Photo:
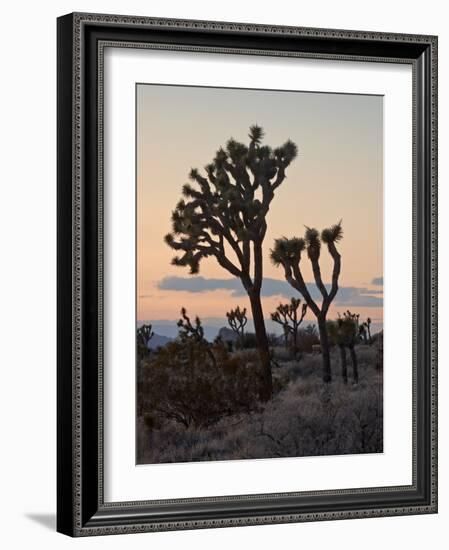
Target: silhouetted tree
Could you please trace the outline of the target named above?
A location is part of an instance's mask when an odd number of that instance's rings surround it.
[[[292,297],[290,303],[282,304],[281,302],[277,307],[275,312],[271,313],[271,317],[272,321],[278,323],[283,327],[285,340],[285,347],[287,347],[289,336],[291,336],[292,346],[293,353],[296,353],[297,349],[297,345],[298,329],[302,322],[307,312],[307,304],[303,304],[302,306],[300,315],[298,317],[298,310],[302,300]]]
[[[228,321],[228,323],[233,331],[236,333],[239,341],[240,347],[243,348],[244,340],[244,328],[247,323],[246,308],[243,308],[242,311],[238,305],[235,309],[232,309],[228,312],[226,314]]]
[[[372,322],[370,317],[368,317],[365,323],[364,323],[366,327],[368,340],[368,344],[370,345],[372,344],[371,329],[370,330],[371,324]]]
[[[177,325],[179,329],[179,337],[182,343],[187,344],[197,344],[201,345],[209,356],[213,364],[217,364],[215,358],[210,348],[209,342],[204,337],[204,330],[202,326],[200,318],[196,316],[193,324],[184,307],[181,310],[181,319],[178,320]],[[194,348],[190,348],[191,353]]]
[[[341,257],[336,247],[336,243],[342,239],[343,234],[341,222],[319,233],[315,228],[306,228],[305,238],[280,238],[275,240],[274,247],[271,251],[271,259],[275,265],[282,265],[287,282],[294,288],[299,291],[317,319],[322,352],[323,368],[323,379],[326,383],[331,381],[331,368],[328,333],[327,334],[326,318],[329,308],[338,291],[338,283],[341,267]],[[311,262],[315,283],[322,296],[321,307],[314,301],[305,283],[301,269],[301,254],[305,249]],[[326,244],[333,261],[332,282],[329,291],[322,280],[319,261],[322,243]]]
[[[373,341],[371,337],[371,319],[369,316],[366,321],[360,325],[359,329],[359,333],[363,341],[367,344],[371,345]]]
[[[364,344],[368,344],[368,340],[366,327],[365,323],[361,323],[363,324],[359,325],[358,334],[360,339]]]
[[[139,358],[143,358],[149,354],[149,350],[148,345],[151,339],[154,335],[151,324],[145,325],[145,324],[137,329],[137,352]]]
[[[179,328],[179,335],[180,339],[184,342],[189,340],[193,340],[197,342],[204,341],[204,330],[202,326],[200,318],[197,315],[195,318],[195,324],[192,324],[190,318],[187,314],[186,308],[183,307],[181,310],[181,319],[178,320],[177,325]]]
[[[345,384],[348,382],[347,369],[346,346],[346,338],[345,331],[346,327],[342,318],[340,318],[331,321],[327,321],[327,327],[330,340],[334,345],[338,346],[340,354],[340,358],[342,377]]]
[[[286,169],[297,155],[297,147],[290,139],[283,145],[274,149],[261,144],[264,134],[262,127],[255,125],[250,127],[248,147],[231,138],[224,147],[218,150],[212,162],[205,166],[205,177],[196,169],[190,170],[190,178],[196,185],[185,184],[183,188],[184,199],[180,200],[172,214],[172,232],[165,237],[166,244],[182,254],[173,259],[173,265],[189,266],[191,274],[199,273],[201,259],[212,257],[226,270],[239,279],[249,296],[262,369],[263,387],[260,398],[266,400],[272,397],[272,381],[269,349],[260,296],[263,275],[262,246],[267,228],[266,217],[276,190],[284,182]]]
[[[354,383],[358,383],[359,379],[358,366],[358,362],[356,353],[355,348],[357,342],[358,334],[357,326],[358,328],[359,315],[351,313],[348,309],[347,311],[343,313],[343,317],[339,316],[345,328],[345,332],[346,344],[349,349],[350,353],[351,360],[353,372],[353,377]]]

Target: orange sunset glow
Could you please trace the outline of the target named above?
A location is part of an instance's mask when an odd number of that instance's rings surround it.
[[[339,291],[329,313],[329,319],[348,309],[372,320],[376,331],[382,328],[383,264],[383,99],[379,96],[301,92],[209,88],[139,84],[137,92],[137,320],[151,322],[160,334],[162,325],[175,324],[183,305],[191,315],[200,315],[205,325],[226,326],[226,311],[238,305],[250,309],[247,296],[236,280],[211,257],[202,261],[199,274],[192,276],[187,268],[171,265],[175,253],[164,241],[164,236],[171,231],[171,213],[181,197],[181,190],[191,168],[202,170],[229,138],[248,144],[248,129],[253,123],[262,126],[265,132],[263,143],[275,148],[290,138],[298,147],[298,156],[286,170],[286,179],[277,190],[267,217],[268,230],[264,242],[264,283],[262,289],[262,303],[266,320],[280,302],[299,295],[285,282],[283,270],[272,264],[268,255],[274,239],[280,237],[302,237],[306,226],[321,230],[342,220],[344,236],[338,246],[342,259]],[[332,264],[327,251],[323,246],[320,261],[324,281],[329,284]],[[304,253],[301,264],[306,282],[314,281],[310,263]],[[315,321],[309,311],[305,320]],[[269,331],[280,331],[270,326]]]

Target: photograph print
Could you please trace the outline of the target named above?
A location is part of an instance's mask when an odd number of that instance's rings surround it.
[[[375,95],[144,84],[136,84],[136,251],[137,273],[136,318],[136,462],[142,464],[383,453],[383,97]]]

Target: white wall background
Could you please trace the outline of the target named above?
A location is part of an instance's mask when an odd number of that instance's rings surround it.
[[[352,0],[309,2],[278,0],[274,3],[236,0],[215,3],[207,0],[171,0],[147,2],[135,0],[92,0],[88,2],[60,0],[43,2],[10,2],[2,9],[0,112],[1,159],[0,166],[0,259],[0,399],[1,439],[0,496],[1,540],[3,548],[68,548],[76,545],[83,548],[186,548],[280,548],[297,547],[363,549],[389,548],[398,545],[405,549],[417,549],[433,544],[435,548],[443,548],[449,532],[449,440],[448,436],[449,406],[445,394],[449,389],[448,355],[444,340],[449,328],[447,316],[440,315],[441,347],[440,358],[440,514],[434,515],[184,532],[148,534],[73,540],[55,533],[55,399],[56,265],[55,261],[56,193],[55,173],[56,163],[56,17],[72,11],[104,12],[180,18],[191,18],[416,33],[438,34],[440,61],[440,312],[448,307],[449,250],[443,239],[449,232],[448,160],[449,34],[444,0],[428,2],[379,0],[369,3]]]

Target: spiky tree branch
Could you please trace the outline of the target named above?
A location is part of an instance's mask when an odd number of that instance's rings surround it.
[[[242,311],[238,305],[235,309],[232,309],[228,312],[226,314],[228,321],[228,323],[233,331],[237,334],[241,347],[243,347],[244,341],[244,328],[246,325],[248,320],[246,314],[246,308],[243,308]]]
[[[219,264],[236,276],[245,279],[245,283],[249,286],[261,284],[261,273],[250,274],[251,243],[255,254],[259,253],[258,246],[262,241],[266,231],[266,217],[276,189],[285,178],[285,169],[297,155],[297,146],[289,140],[283,146],[273,150],[267,146],[261,146],[264,130],[256,125],[251,127],[249,135],[250,141],[249,147],[232,139],[228,140],[226,147],[218,150],[213,161],[205,167],[206,176],[201,175],[195,168],[190,171],[189,178],[196,184],[196,188],[188,183],[183,186],[184,199],[180,200],[172,214],[172,232],[165,237],[167,244],[182,255],[173,258],[174,265],[189,266],[191,274],[198,273],[201,260],[210,256],[215,257]],[[225,242],[231,247],[236,257],[233,261],[225,255]],[[259,269],[258,261],[254,267]]]
[[[193,344],[203,345],[214,366],[216,365],[216,359],[210,348],[210,345],[204,337],[204,330],[200,318],[196,316],[193,324],[184,306],[181,310],[181,318],[178,320],[177,325],[179,329],[179,337],[181,341],[189,345]]]
[[[317,229],[306,227],[304,238],[280,238],[275,240],[273,249],[271,251],[271,258],[274,264],[283,267],[286,280],[294,288],[300,292],[309,307],[317,318],[323,355],[323,379],[326,383],[331,381],[331,373],[330,358],[326,319],[329,308],[338,291],[338,282],[341,269],[341,257],[336,245],[343,237],[342,221],[322,231],[320,235]],[[312,266],[315,283],[322,297],[321,306],[314,300],[304,280],[301,268],[302,253],[305,249]],[[333,260],[332,280],[329,290],[323,282],[319,263],[321,252],[322,244],[326,245],[329,253]]]
[[[296,351],[297,345],[297,339],[298,329],[302,322],[307,312],[307,304],[302,305],[300,316],[298,318],[298,310],[302,300],[292,297],[290,303],[282,304],[281,302],[277,307],[275,312],[271,313],[271,320],[279,324],[283,327],[286,342],[284,343],[287,347],[288,334],[292,335],[293,345],[293,350]]]
[[[196,316],[193,324],[190,318],[187,314],[186,308],[185,310],[184,306],[181,310],[181,319],[178,320],[177,325],[179,328],[179,336],[182,341],[192,340],[198,342],[202,342],[204,339],[204,330],[202,326],[200,318]]]

